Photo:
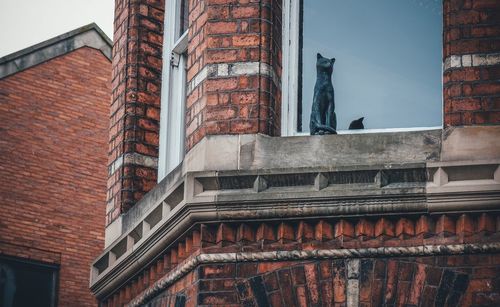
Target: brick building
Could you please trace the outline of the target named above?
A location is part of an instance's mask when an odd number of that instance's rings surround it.
[[[444,0],[438,11],[439,35],[438,58],[439,90],[443,97],[432,103],[438,110],[439,127],[431,129],[402,129],[318,136],[300,134],[301,92],[296,87],[307,78],[299,69],[305,46],[307,8],[314,1],[272,0],[166,0],[116,0],[115,25],[105,249],[92,265],[90,288],[102,306],[195,306],[199,305],[250,306],[498,306],[500,302],[500,246],[499,242],[500,220],[500,110],[499,106],[500,32],[500,2],[493,0]]]
[[[106,170],[110,88],[111,66],[111,42],[94,23],[7,56],[0,58],[0,151],[2,158],[0,171],[0,306],[96,306],[95,299],[88,290],[89,275],[88,267],[104,246],[104,219],[107,175]]]

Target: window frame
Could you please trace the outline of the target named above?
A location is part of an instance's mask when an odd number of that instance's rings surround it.
[[[50,301],[51,307],[54,307],[58,305],[59,282],[60,268],[60,264],[52,264],[34,260],[30,259],[22,258],[6,255],[0,255],[0,263],[15,263],[20,266],[30,267],[29,269],[34,267],[43,269],[50,270],[51,278],[51,284]]]
[[[299,134],[297,131],[298,99],[299,64],[300,26],[300,11],[301,1],[287,0],[283,0],[283,11],[282,34],[283,38],[282,51],[282,70],[282,104],[281,125],[282,129],[281,136],[291,136]]]
[[[186,79],[187,75],[186,66],[187,62],[188,32],[187,28],[184,33],[180,34],[181,26],[181,4],[183,0],[167,0],[164,26],[165,30],[164,34],[163,57],[161,101],[160,122],[159,148],[158,171],[158,183],[182,162],[184,157],[185,119],[185,111],[187,82]],[[181,118],[175,120],[176,116]]]
[[[282,25],[282,37],[283,41],[282,46],[282,98],[281,121],[281,136],[300,136],[309,135],[309,132],[300,131],[297,130],[299,98],[299,76],[300,70],[299,65],[301,48],[300,44],[301,20],[301,12],[302,0],[283,0]],[[444,107],[443,86],[443,67],[441,67],[441,125],[437,126],[421,127],[391,128],[386,128],[355,130],[337,130],[337,134],[351,134],[370,133],[393,132],[419,131],[439,129],[443,129],[444,124],[443,119]]]

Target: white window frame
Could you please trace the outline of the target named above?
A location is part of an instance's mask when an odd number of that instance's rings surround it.
[[[298,93],[299,53],[300,7],[300,1],[296,0],[283,0],[282,33],[283,39],[282,50],[282,65],[283,69],[282,80],[282,91],[281,136],[291,136],[299,134],[297,131]]]
[[[282,27],[282,37],[283,41],[282,46],[282,99],[281,122],[281,136],[309,135],[309,132],[297,132],[298,103],[299,71],[299,58],[300,12],[300,0],[283,0]],[[337,130],[337,134],[350,134],[369,133],[392,132],[417,131],[427,130],[442,129],[443,123],[441,126],[423,127],[393,128],[374,129],[352,130]],[[443,97],[441,97],[441,105],[443,105]],[[443,112],[443,107],[440,111]]]
[[[160,120],[159,152],[158,169],[158,182],[162,180],[166,175],[180,164],[184,158],[185,118],[186,88],[186,70],[187,58],[183,55],[187,52],[188,38],[188,33],[187,29],[179,38],[181,15],[181,0],[167,0],[164,28],[163,62],[162,75],[161,105]]]

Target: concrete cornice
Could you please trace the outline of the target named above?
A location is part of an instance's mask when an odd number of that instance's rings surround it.
[[[236,176],[233,171],[187,173],[181,184],[171,184],[171,188],[159,189],[165,192],[151,195],[148,201],[153,204],[148,211],[142,213],[140,218],[109,246],[93,265],[93,273],[90,286],[95,295],[102,298],[124,283],[193,226],[197,223],[226,222],[242,220],[247,221],[263,221],[324,218],[337,217],[376,216],[414,214],[431,214],[437,212],[472,212],[498,210],[498,203],[500,187],[487,185],[481,190],[466,191],[467,186],[459,188],[463,191],[458,195],[454,192],[430,194],[425,192],[431,178],[421,181],[419,174],[425,170],[425,165],[420,168],[394,168],[378,170],[370,169],[364,172],[356,168],[358,174],[369,176],[373,183],[349,184],[339,184],[331,183],[322,187],[318,182],[321,176],[329,177],[328,183],[336,179],[336,173],[318,173],[315,179],[307,177],[311,173],[303,170],[302,176],[292,176],[301,180],[311,180],[310,185],[296,186],[294,182],[288,181],[293,187],[272,187],[272,181],[268,187],[257,188],[255,182],[268,179],[281,183],[290,180],[289,174],[266,172],[260,180],[257,171],[243,172]],[[178,204],[169,200],[170,196],[179,190],[184,190],[183,198]],[[136,241],[131,239],[139,228],[142,236]],[[497,169],[500,161],[491,161],[489,165]],[[225,179],[240,188],[226,187]],[[466,164],[470,174],[474,174],[476,168]],[[398,182],[398,178],[403,177],[410,182]],[[249,185],[253,181],[254,188],[245,188],[245,184]],[[131,244],[121,251],[116,247]],[[148,223],[151,220],[158,220],[155,224]],[[484,170],[483,165],[478,165],[480,171]],[[411,174],[417,170],[412,180]],[[402,177],[393,177],[400,173]]]
[[[100,50],[111,62],[113,43],[99,27],[94,23],[87,25],[66,33],[40,43],[0,58],[0,79],[24,70],[57,57],[68,53],[82,47],[88,47]]]

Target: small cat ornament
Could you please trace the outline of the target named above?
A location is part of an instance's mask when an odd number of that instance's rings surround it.
[[[336,134],[337,121],[335,112],[334,91],[332,80],[333,66],[336,58],[329,59],[324,57],[318,52],[316,65],[317,71],[317,77],[314,89],[311,117],[310,120],[310,135]]]

